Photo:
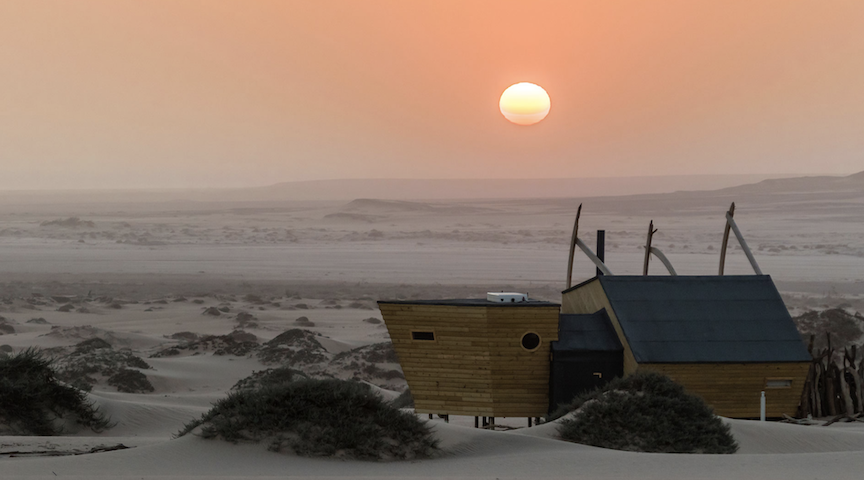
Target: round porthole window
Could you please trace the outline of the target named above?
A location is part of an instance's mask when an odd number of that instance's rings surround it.
[[[523,335],[521,341],[521,346],[527,350],[531,351],[537,349],[540,345],[540,338],[537,334],[532,332],[528,332]]]

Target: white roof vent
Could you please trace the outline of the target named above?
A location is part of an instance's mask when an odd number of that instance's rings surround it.
[[[511,303],[524,302],[528,301],[527,294],[518,293],[512,292],[487,292],[487,300],[491,302],[500,303]]]

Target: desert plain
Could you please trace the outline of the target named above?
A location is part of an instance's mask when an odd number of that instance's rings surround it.
[[[483,297],[487,291],[516,290],[538,299],[558,301],[565,282],[569,242],[576,210],[581,203],[580,238],[593,247],[597,229],[606,230],[606,263],[615,274],[641,274],[649,220],[659,229],[653,240],[682,275],[716,275],[726,210],[736,202],[735,218],[763,271],[772,276],[793,316],[831,308],[864,313],[864,174],[845,177],[786,178],[714,190],[623,195],[509,198],[504,194],[482,198],[380,198],[282,199],[271,191],[265,197],[214,192],[204,195],[150,193],[133,198],[121,192],[3,195],[0,212],[0,348],[11,353],[35,346],[53,354],[70,379],[85,382],[89,397],[116,425],[100,434],[85,430],[52,437],[0,436],[0,477],[257,478],[275,477],[578,478],[696,479],[701,478],[856,478],[864,468],[864,423],[836,423],[828,427],[728,419],[740,448],[735,455],[650,454],[607,450],[557,440],[554,422],[526,429],[525,419],[501,419],[507,431],[474,430],[472,417],[430,420],[443,452],[435,459],[399,462],[367,462],[270,452],[261,444],[235,444],[189,436],[173,438],[185,423],[201,415],[241,379],[273,366],[288,365],[318,377],[352,378],[372,384],[388,399],[407,388],[375,301],[387,299]],[[727,258],[727,275],[753,272],[734,239]],[[594,276],[594,266],[578,252],[573,272],[575,282]],[[124,382],[117,369],[141,372],[147,383]],[[651,274],[667,274],[659,262],[651,261]]]

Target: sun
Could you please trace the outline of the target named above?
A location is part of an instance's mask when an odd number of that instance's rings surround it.
[[[507,120],[518,125],[531,125],[540,122],[548,115],[551,105],[550,98],[546,91],[538,85],[526,81],[509,86],[502,94],[499,101],[500,111]]]

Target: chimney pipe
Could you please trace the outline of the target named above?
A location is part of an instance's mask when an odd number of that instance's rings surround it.
[[[605,230],[597,230],[597,242],[596,255],[601,261],[605,263]],[[596,276],[600,276],[604,273],[598,268],[596,268]]]

